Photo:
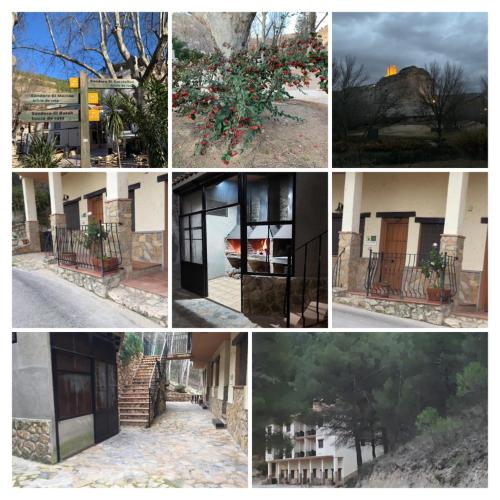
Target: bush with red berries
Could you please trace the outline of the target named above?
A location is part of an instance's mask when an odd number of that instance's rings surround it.
[[[310,84],[312,74],[318,78],[322,90],[327,92],[328,84],[328,58],[326,46],[314,35],[307,39],[296,38],[282,43],[277,47],[262,47],[253,51],[246,50],[238,52],[227,58],[220,52],[176,61],[173,76],[173,110],[183,116],[187,116],[195,122],[199,137],[195,147],[195,153],[204,154],[210,145],[220,141],[224,142],[226,149],[221,159],[226,166],[257,134],[262,132],[263,115],[266,111],[274,118],[286,117],[297,120],[300,119],[282,111],[277,104],[293,98],[286,90],[291,87],[302,89]]]

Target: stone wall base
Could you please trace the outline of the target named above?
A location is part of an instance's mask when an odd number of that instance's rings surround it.
[[[350,306],[362,308],[366,310],[419,321],[423,321],[435,325],[442,326],[447,318],[452,314],[452,304],[433,304],[409,302],[386,300],[346,293],[343,295],[338,295],[334,297],[334,302]]]
[[[233,387],[233,403],[227,405],[227,429],[241,448],[245,451],[247,451],[248,445],[248,413],[244,406],[245,402],[245,389],[242,387]]]
[[[118,272],[103,276],[95,276],[81,272],[75,271],[64,267],[54,266],[53,270],[61,277],[74,284],[90,291],[103,298],[107,298],[110,290],[118,286],[121,280],[121,273]]]
[[[182,393],[168,390],[166,394],[166,401],[177,402],[190,402],[192,397],[193,396],[189,393]]]
[[[51,420],[45,419],[34,419],[12,418],[12,452],[14,456],[49,464],[56,463],[57,461],[56,453],[52,446],[52,438],[51,434],[52,424]]]

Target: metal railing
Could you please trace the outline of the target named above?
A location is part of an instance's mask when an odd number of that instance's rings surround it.
[[[56,227],[56,247],[55,249],[58,265],[64,265],[73,267],[76,269],[82,268],[97,271],[103,275],[106,273],[118,270],[122,262],[122,257],[118,231],[119,223],[99,223],[94,224],[82,225],[77,229],[61,227]]]
[[[148,417],[149,426],[154,420],[159,413],[159,398],[162,384],[166,385],[166,363],[168,355],[168,349],[167,334],[165,336],[161,353],[155,363],[150,377],[148,389],[149,394]]]
[[[343,285],[340,280],[340,273],[342,262],[343,255],[345,251],[344,247],[337,256],[337,259],[333,267],[332,276],[333,287],[336,288],[341,288]]]
[[[327,244],[327,235],[328,231],[324,231],[315,237],[309,240],[292,251],[291,247],[288,248],[287,262],[287,268],[284,305],[283,310],[286,321],[286,328],[290,327],[292,273],[293,263],[297,263],[299,254],[303,256],[303,263],[300,275],[302,280],[301,288],[300,311],[302,327],[306,327],[306,322],[305,311],[307,307],[306,302],[308,298],[306,295],[308,276],[309,278],[308,260],[314,250],[313,245],[317,244],[316,259],[312,259],[315,266],[314,273],[314,278],[310,278],[315,282],[314,288],[314,292],[316,303],[316,324],[320,323],[320,301],[321,283],[322,265],[322,256],[327,254]]]
[[[173,357],[181,355],[188,355],[191,353],[192,345],[192,338],[191,333],[185,332],[177,332],[168,334],[169,353],[169,357]]]
[[[423,299],[445,303],[449,303],[457,291],[457,280],[455,264],[457,258],[446,253],[441,254],[442,268],[431,277],[426,277],[422,271],[421,264],[423,260],[421,255],[417,254],[374,252],[370,250],[365,280],[366,296],[390,297],[395,296],[402,298]]]

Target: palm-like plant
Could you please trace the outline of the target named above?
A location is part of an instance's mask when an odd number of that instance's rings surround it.
[[[56,147],[53,141],[49,140],[46,136],[36,134],[33,138],[29,149],[29,153],[22,156],[21,161],[22,166],[32,168],[37,167],[50,168],[57,167],[60,159],[56,155]]]
[[[120,150],[119,142],[124,128],[121,112],[122,104],[122,100],[117,95],[111,94],[104,99],[104,104],[107,108],[105,121],[107,134],[115,144],[118,160],[118,167],[121,167]]]

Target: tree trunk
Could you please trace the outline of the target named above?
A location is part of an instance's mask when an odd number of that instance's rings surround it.
[[[372,458],[375,459],[376,457],[376,447],[375,440],[373,437],[371,441],[372,454]]]
[[[362,457],[361,444],[359,438],[356,437],[355,440],[355,446],[356,454],[357,466],[358,470],[362,467],[363,461]]]
[[[119,139],[117,139],[116,142],[117,157],[118,167],[121,168],[120,148],[119,143]]]
[[[266,12],[262,12],[261,14],[262,24],[262,32],[261,30],[262,36],[262,45],[266,46],[266,26],[267,14]]]
[[[308,15],[307,21],[307,25],[308,29],[307,36],[311,35],[310,34],[315,32],[316,24],[316,12],[310,12]]]
[[[389,450],[389,445],[388,441],[387,432],[385,428],[382,428],[382,436],[383,450],[384,454],[387,454]]]
[[[240,13],[232,12],[209,12],[205,13],[197,13],[192,15],[206,26],[211,34],[217,48],[222,52],[224,56],[229,57],[242,49],[246,48],[251,26],[256,14],[255,12],[244,12]]]

